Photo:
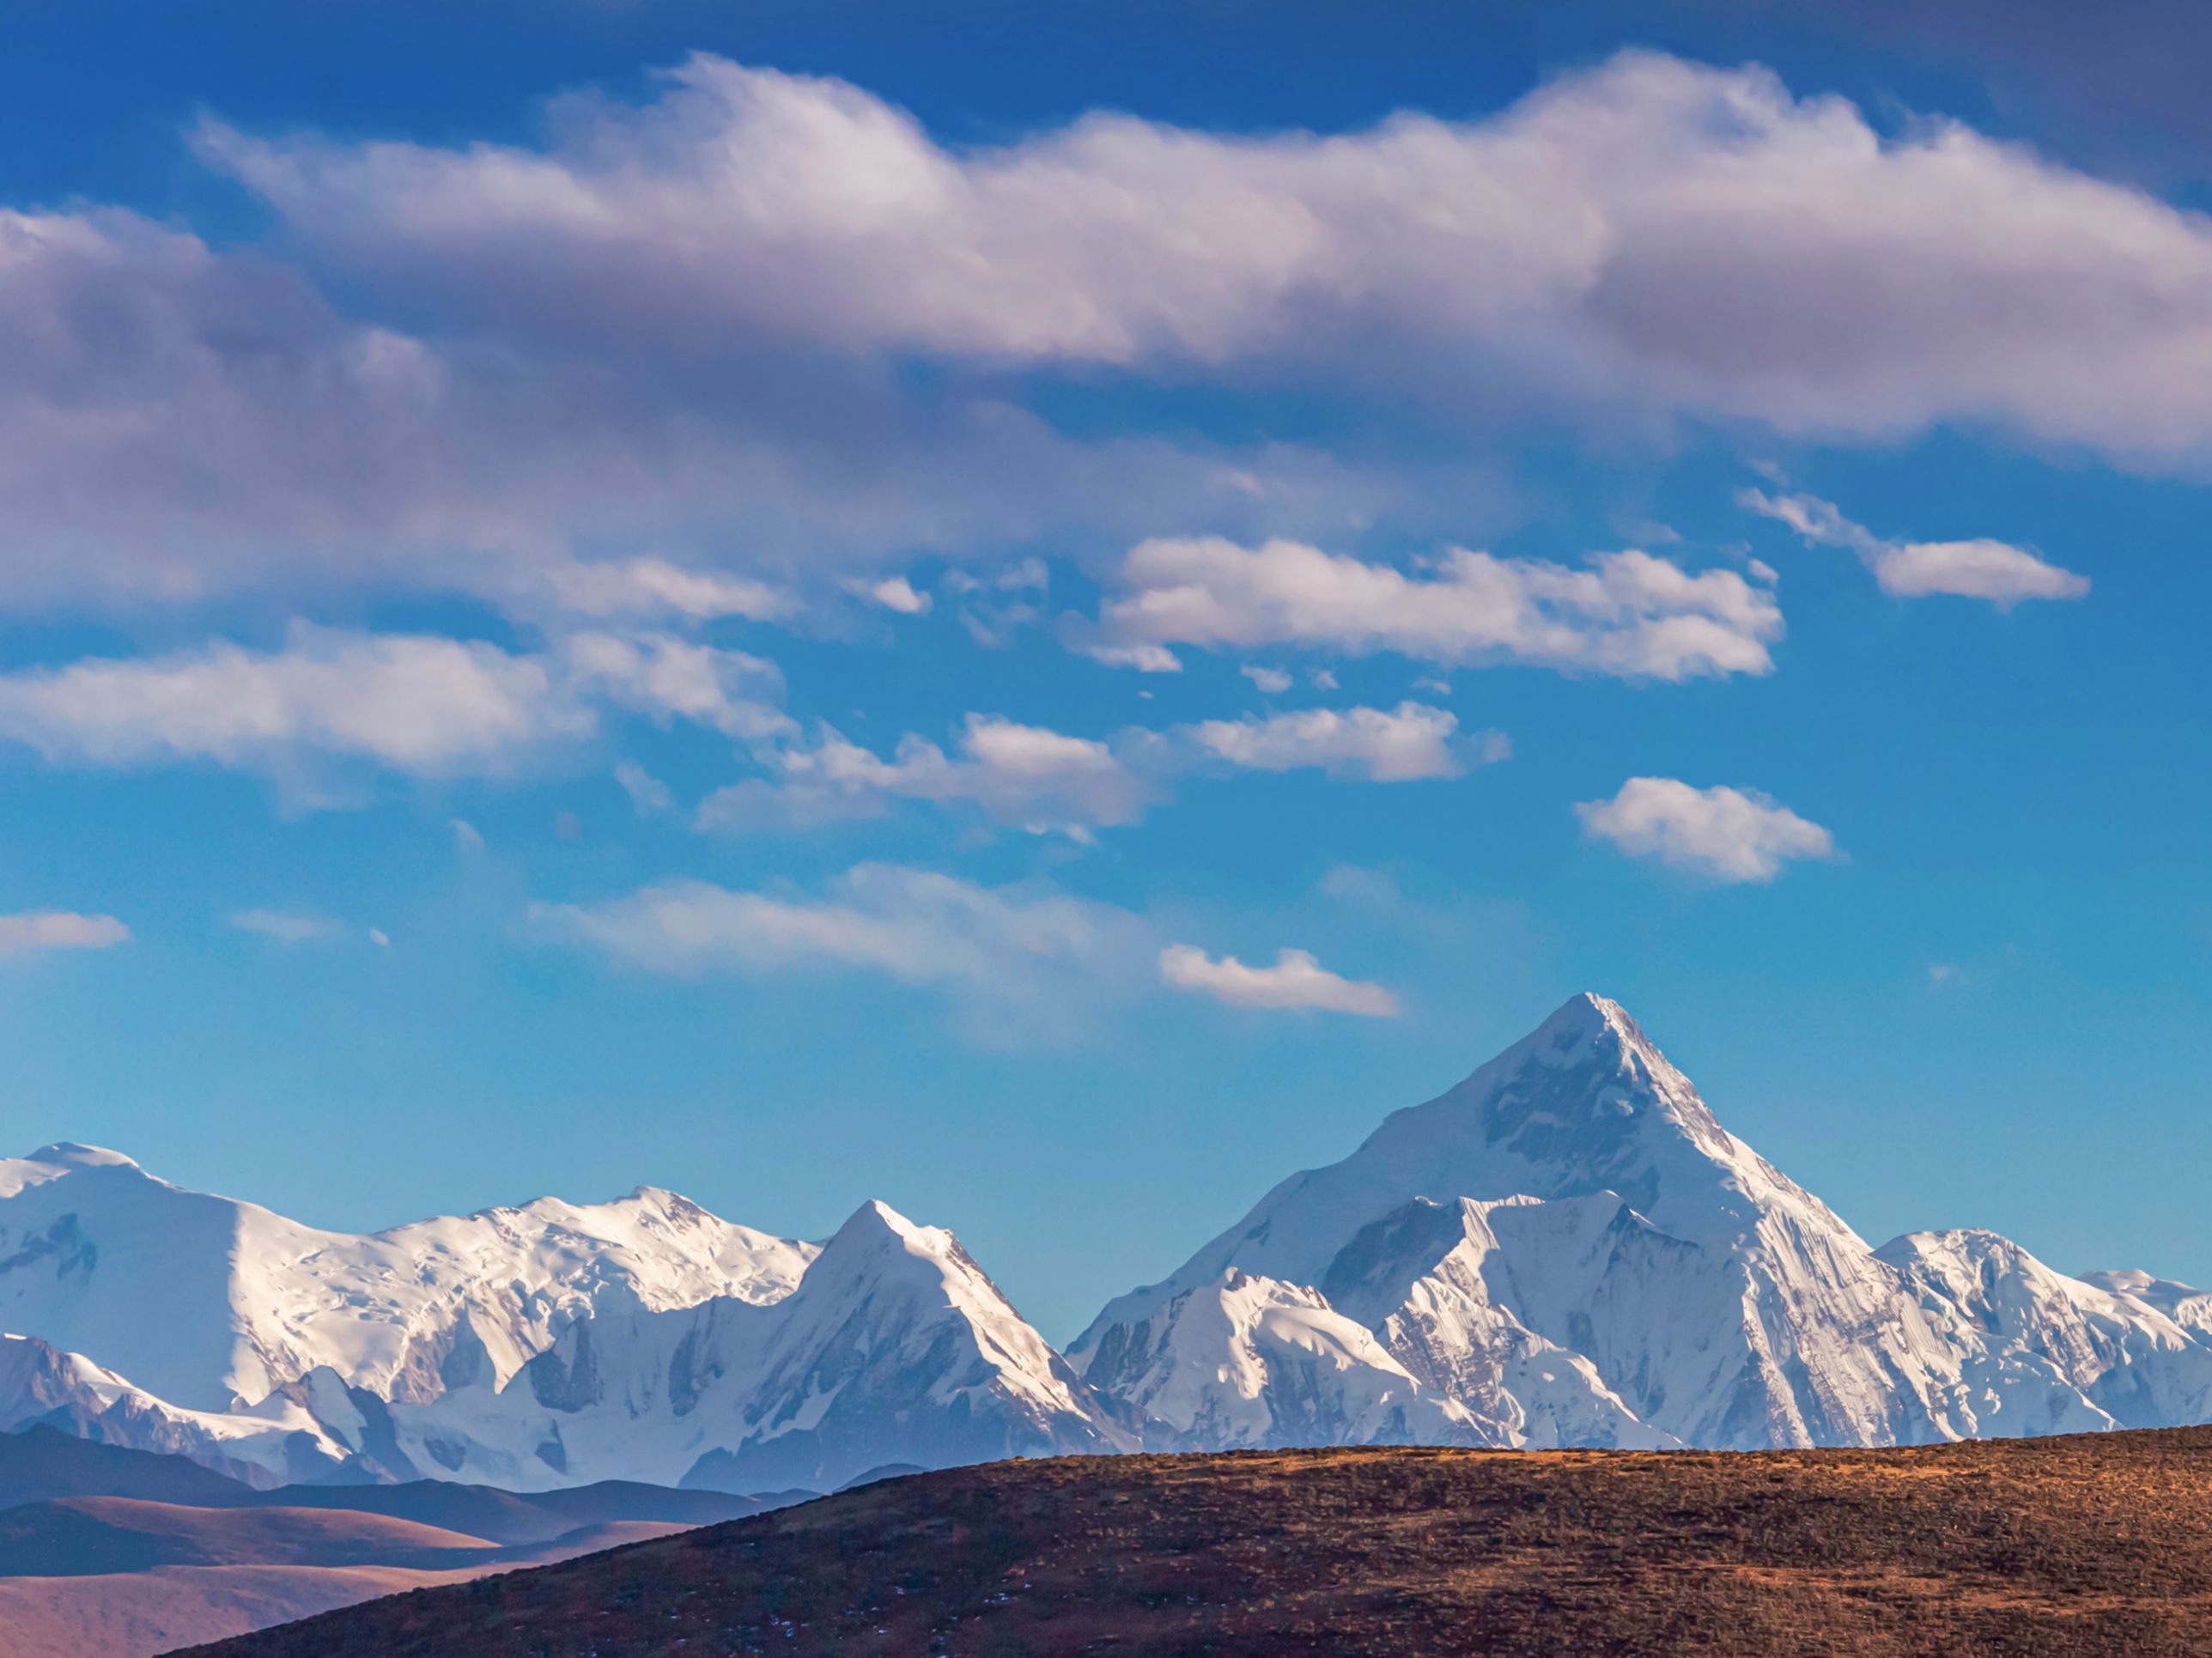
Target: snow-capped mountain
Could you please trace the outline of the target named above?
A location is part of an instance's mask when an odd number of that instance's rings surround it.
[[[256,1206],[179,1189],[114,1152],[64,1145],[0,1167],[0,1431],[43,1420],[107,1442],[180,1454],[258,1484],[321,1478],[453,1478],[531,1490],[615,1478],[757,1490],[832,1485],[886,1462],[945,1465],[1012,1455],[1133,1448],[1139,1438],[1018,1315],[951,1234],[866,1204],[823,1246],[780,1239],[721,1220],[679,1196],[650,1188],[610,1204],[578,1207],[552,1199],[357,1237],[304,1227]]]
[[[764,1302],[790,1292],[815,1249],[725,1222],[677,1194],[647,1187],[616,1202],[582,1207],[550,1199],[359,1236],[308,1228],[255,1205],[185,1190],[150,1175],[124,1155],[96,1148],[61,1144],[0,1164],[0,1328],[88,1356],[177,1406],[215,1412],[256,1402],[322,1366],[387,1399],[428,1400],[457,1380],[506,1379],[610,1292],[653,1308],[682,1308],[716,1295]]]
[[[1583,995],[1445,1095],[1391,1115],[1342,1162],[1291,1176],[1170,1278],[1113,1301],[1063,1359],[1024,1321],[952,1236],[867,1203],[823,1245],[769,1237],[653,1188],[598,1206],[541,1201],[356,1236],[309,1229],[254,1206],[178,1189],[112,1152],[61,1145],[0,1169],[0,1430],[43,1420],[108,1442],[180,1453],[246,1479],[450,1478],[531,1490],[617,1478],[746,1491],[832,1486],[883,1464],[938,1466],[1013,1455],[1382,1442],[1520,1447],[1873,1444],[2212,1421],[2212,1295],[2131,1272],[2069,1278],[1988,1232],[1915,1233],[1876,1248],[1731,1133],[1618,1005]]]
[[[608,1306],[571,1326],[508,1387],[454,1389],[430,1405],[391,1406],[398,1448],[420,1472],[524,1490],[612,1477],[751,1491],[794,1487],[829,1490],[886,1462],[942,1466],[1011,1456],[1134,1448],[1137,1442],[1008,1302],[948,1230],[916,1225],[881,1203],[865,1204],[822,1248],[792,1295],[767,1305],[720,1297],[679,1311]]]
[[[1875,1251],[1827,1207],[1723,1129],[1691,1084],[1615,1003],[1585,994],[1438,1099],[1394,1114],[1342,1163],[1291,1176],[1170,1278],[1114,1301],[1071,1349],[1071,1360],[1102,1392],[1128,1401],[1206,1394],[1231,1402],[1271,1391],[1235,1339],[1218,1338],[1164,1354],[1153,1333],[1170,1309],[1244,1276],[1314,1290],[1322,1304],[1352,1320],[1425,1389],[1464,1406],[1494,1443],[1671,1443],[1733,1448],[1923,1442],[1968,1436],[2206,1419],[2206,1333],[2125,1290],[2064,1278],[2002,1240],[1910,1237]],[[2164,1298],[2202,1315],[2177,1285]]]

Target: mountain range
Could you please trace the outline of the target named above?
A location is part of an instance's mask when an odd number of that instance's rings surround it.
[[[2212,1295],[2129,1271],[2068,1277],[1987,1231],[1916,1232],[1876,1248],[1732,1133],[1620,1005],[1583,994],[1445,1094],[1390,1115],[1346,1159],[1289,1176],[1171,1275],[1112,1301],[1063,1355],[1025,1321],[951,1234],[868,1202],[824,1242],[776,1239],[653,1187],[597,1206],[542,1200],[358,1236],[304,1227],[253,1205],[179,1189],[112,1151],[57,1145],[0,1167],[0,1429],[45,1424],[104,1444],[176,1454],[252,1485],[448,1480],[533,1492],[617,1479],[734,1492],[834,1489],[888,1463],[933,1467],[1022,1455],[1370,1443],[1741,1448],[1899,1444],[2212,1420]]]

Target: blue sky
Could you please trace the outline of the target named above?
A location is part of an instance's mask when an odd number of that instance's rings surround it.
[[[47,9],[0,64],[0,1032],[19,1148],[65,1137],[122,1146],[160,1173],[349,1229],[533,1196],[669,1185],[751,1225],[818,1236],[869,1195],[954,1229],[1051,1336],[1182,1258],[1283,1174],[1347,1151],[1385,1111],[1436,1093],[1584,987],[1623,999],[1740,1133],[1868,1233],[1986,1224],[2069,1270],[2123,1265],[2212,1281],[2198,1029],[2212,974],[2200,632],[2212,296],[2202,115],[2168,70],[2203,26],[2161,8],[2093,38],[2056,7],[1986,32],[1886,7],[1595,9],[1522,22],[1442,6],[842,7],[536,3]]]

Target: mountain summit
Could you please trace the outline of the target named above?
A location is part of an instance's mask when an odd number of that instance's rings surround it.
[[[1112,1301],[1063,1358],[1025,1321],[952,1234],[868,1202],[822,1245],[770,1237],[653,1187],[597,1206],[549,1199],[356,1236],[307,1228],[255,1206],[180,1190],[111,1151],[57,1145],[0,1169],[0,1430],[41,1420],[111,1443],[179,1452],[248,1479],[451,1478],[533,1489],[622,1478],[739,1490],[834,1486],[869,1468],[1046,1453],[1353,1443],[1760,1447],[1883,1444],[2201,1422],[2212,1418],[2212,1296],[2136,1272],[2069,1278],[1986,1231],[1914,1233],[1876,1248],[1735,1135],[1618,1003],[1581,994],[1444,1094],[1389,1115],[1343,1160],[1287,1178],[1169,1277]]]
[[[1617,1002],[1584,993],[1444,1095],[1392,1114],[1344,1161],[1289,1177],[1170,1278],[1112,1302],[1071,1349],[1071,1359],[1101,1391],[1136,1401],[1191,1390],[1265,1395],[1277,1382],[1233,1360],[1234,1341],[1193,1345],[1181,1327],[1225,1279],[1255,1278],[1314,1290],[1431,1394],[1466,1406],[1492,1443],[1665,1442],[1727,1447],[1893,1443],[2112,1424],[2148,1384],[2136,1357],[2166,1375],[2163,1412],[2197,1421],[2212,1398],[2207,1351],[2163,1312],[2133,1302],[2133,1334],[2046,1352],[1990,1342],[1978,1297],[1954,1259],[1898,1244],[1877,1253],[1822,1203],[1724,1128],[1691,1084]],[[2056,1273],[2021,1252],[1990,1266],[2038,1313],[2032,1329],[2063,1330],[2118,1303],[2111,1293]]]

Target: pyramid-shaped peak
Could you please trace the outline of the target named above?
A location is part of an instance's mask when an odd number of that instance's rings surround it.
[[[1619,1002],[1594,993],[1583,992],[1562,1005],[1528,1036],[1500,1056],[1500,1060],[1531,1058],[1552,1067],[1575,1067],[1595,1060],[1607,1069],[1639,1070],[1645,1083],[1664,1077],[1688,1086],[1638,1023]]]
[[[912,1245],[936,1229],[921,1227],[880,1199],[871,1199],[863,1203],[836,1231],[824,1246],[825,1252],[842,1247],[855,1248],[890,1240],[904,1247]]]
[[[1571,997],[1544,1021],[1537,1033],[1595,1035],[1607,1029],[1638,1042],[1646,1041],[1640,1028],[1620,1004],[1597,993],[1584,991]]]

